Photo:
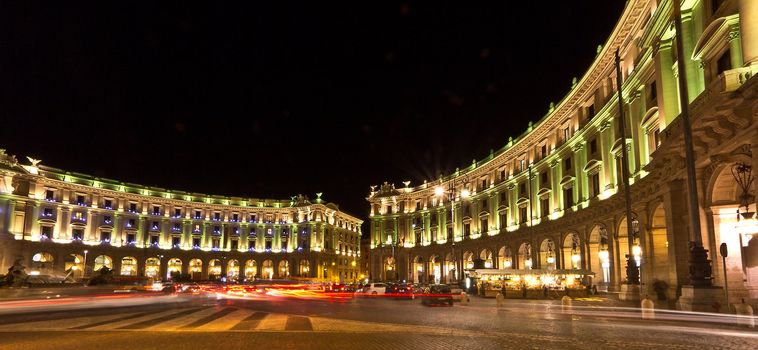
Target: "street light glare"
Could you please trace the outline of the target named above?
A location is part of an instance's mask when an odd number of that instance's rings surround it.
[[[438,196],[442,196],[444,193],[444,189],[441,187],[436,187],[434,191],[435,195]]]
[[[468,189],[463,189],[461,193],[461,197],[464,198],[464,199],[469,197],[470,193]]]

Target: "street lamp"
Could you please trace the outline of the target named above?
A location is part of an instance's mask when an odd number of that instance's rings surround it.
[[[599,229],[599,234],[600,238],[599,247],[598,257],[600,261],[603,274],[603,283],[607,285],[610,281],[610,262],[608,248],[608,239],[607,230],[604,226]]]
[[[451,233],[448,238],[451,242],[451,246],[453,263],[452,274],[455,281],[459,281],[457,270],[457,258],[455,252],[455,202],[456,194],[455,187],[456,181],[454,180],[449,181],[447,190],[441,186],[435,187],[435,194],[441,201],[445,193],[447,193],[451,208]],[[467,199],[470,195],[470,191],[466,188],[461,191],[460,195],[462,199]],[[459,183],[466,183],[468,178],[459,179]]]
[[[392,264],[387,268],[391,271],[393,271],[392,276],[393,274],[394,279],[396,279],[397,274],[396,265],[395,250],[395,246],[393,243],[392,237],[388,235],[386,245],[392,246],[391,247],[392,251]]]
[[[574,270],[579,268],[579,264],[581,260],[581,256],[578,248],[579,246],[579,239],[577,235],[576,234],[572,234],[572,244],[571,259]]]
[[[84,271],[83,273],[83,277],[86,277],[87,273],[87,256],[88,250],[84,250],[83,252],[84,254],[84,258],[83,267]]]

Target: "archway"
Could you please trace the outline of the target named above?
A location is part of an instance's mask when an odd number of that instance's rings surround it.
[[[572,232],[565,235],[562,246],[561,254],[562,262],[561,266],[565,269],[578,269],[582,267],[581,242],[580,238],[578,233]]]
[[[136,276],[138,269],[137,263],[138,264],[136,257],[123,257],[121,260],[120,274],[124,276]]]
[[[540,269],[556,269],[556,261],[555,244],[552,239],[547,238],[543,240],[540,244],[539,256],[540,264]]]
[[[629,262],[628,258],[633,260],[638,272],[642,262],[642,252],[639,237],[639,222],[637,214],[633,212],[632,215],[632,237],[629,237],[629,228],[627,222],[626,215],[621,219],[618,227],[617,236],[618,236],[616,248],[617,256],[620,263],[619,267],[623,267],[622,271],[619,271],[621,276],[629,277],[626,269],[628,266]],[[629,243],[631,242],[632,246],[632,250],[630,253]]]
[[[168,279],[172,279],[173,275],[176,275],[181,274],[182,265],[182,261],[178,258],[170,258],[167,264],[167,277]]]
[[[146,259],[145,266],[145,276],[149,278],[155,278],[159,276],[160,272],[160,261],[159,259],[155,257],[151,257],[151,258]]]
[[[492,251],[488,249],[483,249],[480,253],[480,259],[484,261],[484,268],[485,268],[489,269],[494,268],[494,261]]]
[[[607,229],[601,225],[595,225],[590,232],[588,241],[589,253],[589,268],[594,274],[592,284],[597,285],[600,290],[607,290],[611,282],[612,262],[611,255],[609,251],[610,247],[610,241]]]
[[[113,266],[111,257],[104,255],[100,255],[95,258],[94,263],[94,267],[93,271],[98,272],[103,268],[105,267],[112,271],[113,267]]]
[[[412,272],[411,276],[411,280],[417,283],[423,283],[424,279],[423,277],[425,273],[424,262],[422,256],[415,256],[413,260]]]
[[[508,269],[513,268],[513,263],[512,252],[509,246],[504,246],[499,249],[498,255],[499,269]]]
[[[286,260],[282,260],[279,262],[278,275],[280,278],[284,278],[289,277],[289,265],[288,260],[284,259]]]
[[[518,254],[518,268],[526,270],[532,269],[533,264],[532,260],[531,249],[531,244],[527,242],[523,242],[519,247]]]
[[[70,254],[66,257],[64,266],[66,274],[67,274],[68,278],[79,279],[83,277],[84,267],[84,260],[82,255],[74,254]]]
[[[203,263],[201,259],[199,259],[195,258],[190,260],[188,265],[192,280],[201,280],[202,278],[202,271]]]
[[[429,260],[430,277],[431,277],[433,283],[437,284],[441,283],[442,277],[442,266],[440,256],[435,254],[430,257]]]
[[[220,277],[221,275],[222,265],[220,260],[216,259],[213,259],[209,261],[208,266],[208,277],[210,280],[214,280]]]
[[[45,252],[40,252],[33,255],[32,260],[32,268],[29,275],[52,275],[53,273],[54,259],[51,253]]]
[[[255,279],[255,278],[257,274],[257,263],[255,260],[251,259],[246,261],[245,266],[245,278],[249,281]]]
[[[301,259],[299,263],[299,267],[298,270],[299,276],[304,277],[309,277],[310,267],[310,262],[306,259]]]
[[[274,274],[274,266],[272,260],[263,260],[262,267],[262,274],[264,278],[272,279]]]
[[[444,269],[445,279],[446,283],[454,283],[457,277],[456,264],[452,253],[447,253],[445,257],[444,265]]]
[[[469,251],[465,251],[463,254],[463,261],[462,265],[464,269],[473,269],[474,267],[474,255],[473,253]]]
[[[652,289],[656,292],[659,300],[663,300],[668,299],[668,289],[677,287],[671,283],[669,276],[669,266],[670,262],[669,255],[669,251],[668,234],[666,224],[666,214],[662,203],[659,203],[652,212],[650,230],[648,234],[649,240],[647,247],[650,251],[647,255],[650,260],[646,267],[649,268],[646,272],[651,274]]]
[[[239,261],[235,259],[231,259],[227,264],[227,277],[230,281],[237,280],[239,277],[239,269],[240,269],[239,265]]]
[[[397,273],[396,268],[396,263],[394,258],[392,257],[386,257],[384,263],[385,280],[389,281],[397,279],[396,274]]]

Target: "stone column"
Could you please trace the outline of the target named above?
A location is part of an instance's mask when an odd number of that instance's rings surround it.
[[[112,228],[113,226],[111,237],[111,244],[117,246],[121,246],[125,240],[122,236],[123,232],[122,217],[118,212],[113,212],[113,219]]]
[[[742,60],[745,66],[758,64],[758,2],[754,0],[738,0],[738,8],[740,19],[740,26],[742,50]]]
[[[692,102],[704,89],[704,77],[703,72],[698,62],[691,59],[691,57],[699,35],[695,26],[700,19],[692,17],[696,15],[691,9],[682,12],[682,38],[683,50],[685,57],[683,56],[686,74],[689,102]]]
[[[60,210],[60,214],[57,219],[60,224],[60,229],[59,238],[64,239],[69,239],[72,237],[71,232],[71,213],[70,209],[66,206],[59,206]]]
[[[659,43],[657,49],[654,53],[656,80],[656,89],[658,92],[660,124],[662,130],[679,114],[678,95],[678,83],[673,73],[673,69],[674,63],[672,57],[672,39]]]
[[[734,68],[743,67],[743,60],[742,47],[739,28],[735,26],[730,31],[727,38],[729,43],[730,56],[731,62],[731,66]]]

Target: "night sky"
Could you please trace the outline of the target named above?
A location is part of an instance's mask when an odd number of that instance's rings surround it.
[[[523,132],[528,122],[543,118],[551,101],[558,102],[569,90],[573,76],[581,78],[621,14],[625,1],[617,0],[461,2],[455,5],[432,2],[308,2],[304,4],[251,1],[236,5],[215,3],[102,1],[85,4],[66,2],[3,2],[0,6],[0,147],[22,158],[27,155],[43,160],[42,164],[116,180],[185,191],[234,196],[283,199],[302,192],[313,198],[317,191],[349,213],[367,220],[369,185],[410,180],[413,185],[469,165]]]

